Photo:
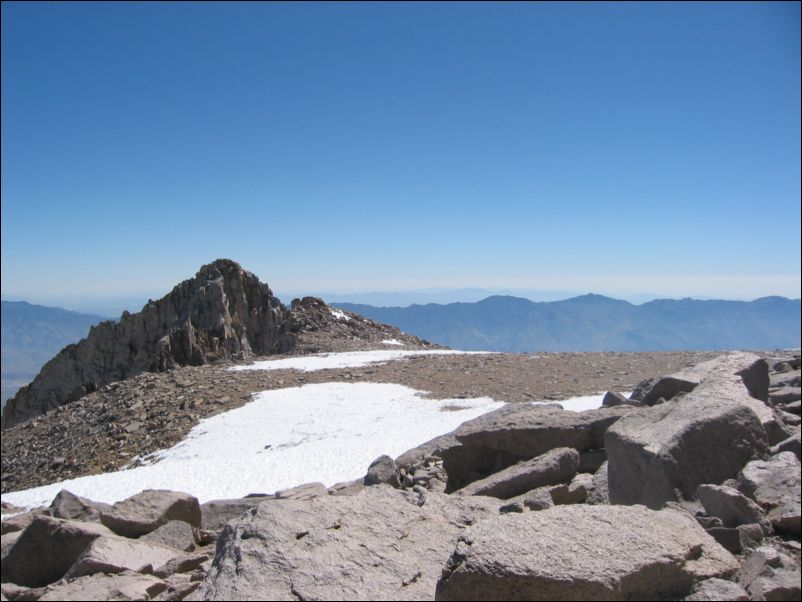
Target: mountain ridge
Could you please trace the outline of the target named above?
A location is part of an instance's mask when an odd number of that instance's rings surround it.
[[[456,348],[475,350],[518,352],[553,351],[643,351],[796,348],[800,343],[800,300],[774,296],[763,297],[752,301],[678,299],[658,299],[638,305],[622,300],[590,293],[560,301],[536,301],[505,295],[494,295],[474,303],[432,304],[382,308],[359,304],[336,303],[332,305],[394,325],[409,333]]]

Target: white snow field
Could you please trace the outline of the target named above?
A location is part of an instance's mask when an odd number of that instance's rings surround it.
[[[240,497],[252,493],[269,493],[313,481],[320,481],[328,486],[363,476],[372,460],[383,454],[394,457],[430,439],[453,430],[463,422],[505,405],[488,397],[469,399],[426,399],[415,389],[395,384],[363,383],[322,383],[255,393],[252,401],[243,406],[201,421],[181,443],[147,457],[149,464],[126,470],[81,477],[22,491],[2,494],[2,500],[27,509],[48,504],[62,488],[99,502],[114,503],[146,489],[165,489],[188,492],[203,502],[215,499]],[[533,402],[538,403],[558,403],[568,410],[578,411],[600,407],[603,395],[574,398],[559,402]]]
[[[365,351],[315,354],[288,358],[259,361],[247,365],[235,366],[228,369],[235,371],[293,369],[305,371],[314,371],[328,369],[355,368],[421,355],[489,354],[493,352],[472,352],[449,350],[376,350],[374,351]]]
[[[253,401],[241,407],[201,421],[184,440],[171,448],[154,454],[149,465],[104,474],[81,477],[23,491],[3,494],[1,499],[21,507],[33,507],[49,503],[62,488],[99,502],[114,503],[145,489],[166,489],[189,492],[203,502],[214,499],[239,497],[252,493],[268,493],[312,481],[320,481],[327,485],[364,476],[371,461],[383,454],[394,457],[419,444],[456,428],[458,424],[504,405],[490,398],[433,400],[421,397],[418,391],[401,385],[368,383],[324,383],[262,392],[254,395]]]

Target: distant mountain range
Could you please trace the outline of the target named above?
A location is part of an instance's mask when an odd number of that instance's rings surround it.
[[[87,335],[90,327],[106,319],[100,316],[69,311],[61,308],[35,305],[22,301],[2,301],[2,353],[0,383],[2,404],[16,393],[19,388],[32,380],[44,364],[65,346],[76,342]]]
[[[599,295],[589,294],[560,301],[538,302],[511,296],[492,296],[475,303],[430,304],[405,307],[379,307],[349,303],[332,303],[336,306],[397,327],[411,334],[458,349],[518,352],[545,351],[637,351],[795,348],[800,346],[800,300],[774,296],[762,298],[749,302],[716,300],[656,300],[639,305]]]

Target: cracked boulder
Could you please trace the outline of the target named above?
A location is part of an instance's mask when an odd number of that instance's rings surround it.
[[[739,566],[736,559],[718,544],[685,512],[674,510],[652,511],[642,506],[559,506],[538,512],[500,515],[494,519],[482,521],[466,530],[444,569],[436,590],[436,600],[593,600],[676,599],[689,593],[698,580],[731,576]]]
[[[487,498],[457,498],[431,492],[421,494],[384,487],[367,487],[354,496],[327,496],[304,501],[293,500],[259,505],[255,510],[227,524],[218,541],[214,562],[202,586],[193,596],[199,599],[216,600],[247,599],[280,600],[304,599],[415,600],[431,599],[442,567],[453,550],[459,536],[467,526],[497,513],[498,501]]]

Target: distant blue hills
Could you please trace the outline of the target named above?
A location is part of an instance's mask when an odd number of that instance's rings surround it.
[[[601,295],[588,294],[558,301],[536,302],[514,296],[492,296],[474,303],[431,304],[402,307],[377,307],[361,304],[337,303],[333,305],[397,327],[408,333],[458,349],[515,352],[556,351],[646,351],[798,348],[801,344],[800,300],[774,296],[751,301],[660,299],[638,305]]]
[[[70,311],[61,308],[36,305],[21,301],[7,301],[2,301],[2,352],[0,392],[2,403],[14,395],[19,388],[33,380],[43,365],[67,345],[78,341],[87,335],[90,327],[106,319],[101,316]]]

